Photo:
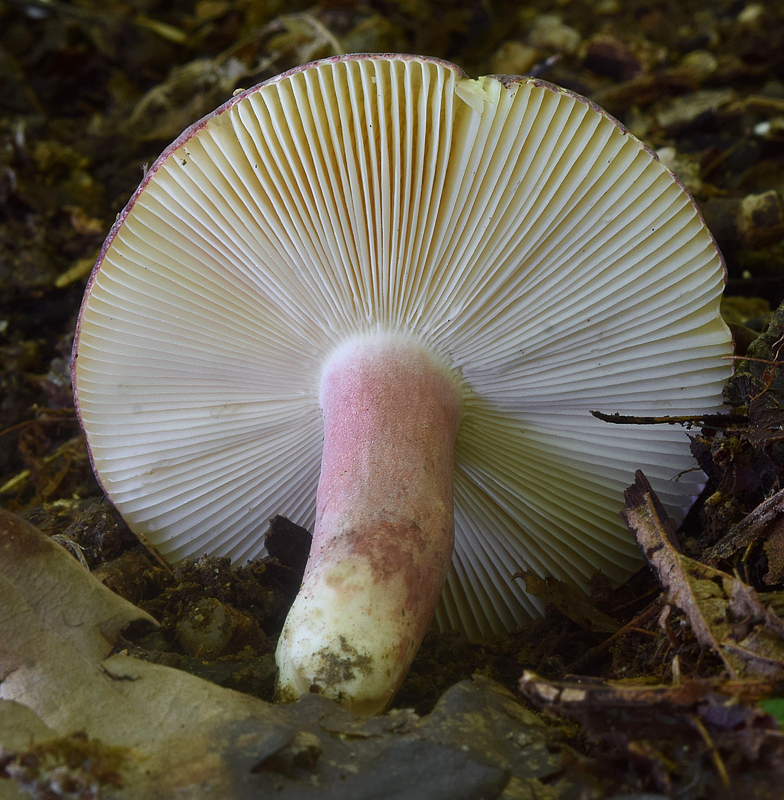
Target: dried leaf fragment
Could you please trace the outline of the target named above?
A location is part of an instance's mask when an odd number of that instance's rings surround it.
[[[529,570],[520,573],[514,577],[520,577],[526,582],[526,590],[531,594],[553,605],[562,613],[578,625],[584,630],[600,633],[614,633],[619,630],[620,624],[610,616],[596,608],[583,593],[570,585],[553,577],[544,578]]]
[[[770,557],[777,563],[781,556],[776,557],[776,541],[781,535],[784,522],[784,488],[762,502],[726,533],[705,555],[706,563],[714,567],[722,561],[730,559],[760,541],[768,543],[772,541]],[[778,581],[766,578],[766,582],[772,584]]]
[[[784,626],[772,610],[764,607],[755,591],[737,578],[688,558],[679,552],[672,525],[644,475],[637,471],[635,483],[626,491],[626,506],[622,515],[667,594],[668,600],[684,612],[699,642],[718,653],[732,678],[744,675],[757,675],[772,678],[784,677]]]

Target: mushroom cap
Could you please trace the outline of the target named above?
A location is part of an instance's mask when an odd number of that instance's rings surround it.
[[[722,409],[721,389],[730,372],[730,335],[718,312],[724,276],[722,259],[692,199],[654,153],[589,101],[535,78],[490,77],[470,80],[456,66],[427,57],[357,54],[313,62],[243,92],[183,133],[154,164],[111,230],[87,287],[73,350],[76,403],[96,472],[107,494],[132,528],[174,561],[208,552],[240,562],[261,555],[267,519],[279,513],[306,527],[313,524],[323,433],[318,397],[321,369],[331,354],[351,337],[384,330],[415,337],[461,375],[464,409],[454,454],[455,551],[436,620],[474,636],[513,628],[541,608],[512,575],[527,568],[583,586],[597,570],[620,581],[639,566],[639,554],[619,516],[625,488],[642,468],[670,512],[679,517],[702,486],[685,431],[669,426],[608,425],[591,416],[590,410],[638,415],[705,414]]]

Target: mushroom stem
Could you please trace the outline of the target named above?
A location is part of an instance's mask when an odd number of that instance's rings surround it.
[[[285,622],[276,655],[279,668],[278,695],[288,700],[310,691],[336,698],[359,713],[376,713],[385,710],[407,671],[432,618],[451,561],[454,535],[453,500],[453,454],[461,407],[459,384],[449,368],[417,341],[397,335],[376,335],[351,340],[332,355],[322,371],[321,404],[324,422],[324,445],[313,542],[302,586]]]

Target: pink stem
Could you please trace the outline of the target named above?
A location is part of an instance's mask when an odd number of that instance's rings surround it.
[[[432,618],[451,559],[453,544],[453,448],[460,415],[460,394],[456,378],[449,369],[418,342],[398,336],[375,336],[356,339],[341,347],[329,360],[322,375],[321,398],[325,437],[313,543],[302,586],[290,612],[278,646],[279,692],[283,700],[313,690],[338,699],[362,714],[384,711],[407,671]]]

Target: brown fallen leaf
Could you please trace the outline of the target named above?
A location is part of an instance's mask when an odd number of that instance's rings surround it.
[[[720,562],[728,560],[745,551],[754,543],[760,541],[765,542],[772,568],[773,574],[765,577],[765,582],[771,585],[780,582],[782,574],[782,565],[781,542],[784,531],[784,488],[761,503],[737,524],[733,525],[727,533],[712,547],[705,554],[705,562],[711,566],[717,566]]]
[[[600,633],[614,633],[619,630],[620,624],[610,616],[597,609],[581,591],[572,586],[552,577],[543,578],[532,571],[525,571],[512,576],[524,579],[527,592],[555,606],[559,611],[578,625],[584,630]]]
[[[722,658],[730,676],[755,675],[776,679],[784,677],[784,625],[772,610],[764,607],[756,592],[737,578],[689,558],[679,552],[672,524],[644,475],[638,470],[634,484],[626,491],[626,506],[622,515],[667,594],[668,600],[684,612],[699,642],[714,651]]]
[[[140,800],[167,796],[165,789],[195,776],[209,777],[210,790],[196,797],[231,797],[232,774],[220,757],[222,747],[235,747],[232,738],[216,739],[218,730],[251,719],[267,721],[266,735],[272,735],[284,725],[278,709],[244,695],[226,690],[187,674],[111,652],[117,634],[132,621],[153,619],[103,586],[67,552],[20,518],[0,509],[0,671],[0,698],[24,705],[60,737],[81,731],[106,746],[126,748],[121,781]],[[0,727],[0,747],[8,751],[4,730]]]

